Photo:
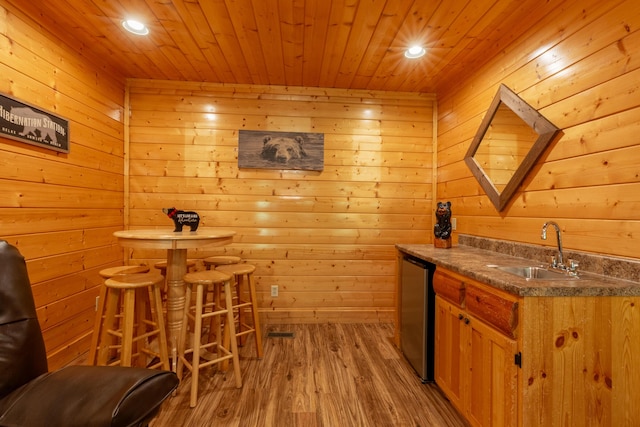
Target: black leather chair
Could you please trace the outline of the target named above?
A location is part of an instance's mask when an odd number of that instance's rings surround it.
[[[23,427],[56,426],[146,426],[157,413],[162,403],[178,385],[177,376],[171,372],[139,368],[117,367],[69,366],[54,372],[48,372],[45,347],[37,317],[34,301],[24,259],[17,248],[0,239],[0,426]]]

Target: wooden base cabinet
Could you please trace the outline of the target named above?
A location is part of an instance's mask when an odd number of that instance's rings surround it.
[[[452,404],[464,413],[462,382],[465,370],[463,366],[463,352],[466,346],[464,340],[464,328],[460,318],[464,312],[457,307],[447,302],[441,296],[436,296],[435,311],[435,319],[436,323],[435,330],[435,380],[438,385],[448,397]]]
[[[517,343],[444,299],[436,296],[436,368],[436,381],[451,401],[465,416],[473,426],[517,426],[517,388],[518,368],[514,362],[514,356],[517,352]]]
[[[486,288],[480,288],[452,275],[443,276],[441,272],[434,277],[434,285],[438,293],[438,282],[443,295],[454,296],[448,300],[440,295],[436,295],[435,368],[436,382],[451,401],[473,426],[516,426],[518,422],[518,368],[515,358],[518,352],[518,343],[514,337],[515,331],[505,334],[492,325],[494,319],[506,317],[488,313],[489,321],[481,320],[482,313],[472,314],[465,307],[465,295],[473,294],[478,307],[484,307],[487,298],[500,302],[503,296],[488,295]],[[510,299],[503,304],[499,303],[497,307],[507,311],[507,317],[511,316],[514,301]],[[453,285],[456,291],[441,289],[448,284]],[[490,311],[495,310],[496,306],[490,303],[485,307]],[[472,290],[469,286],[477,287]]]
[[[640,427],[640,296],[568,297],[525,297],[522,322],[522,368],[521,373],[522,427],[559,426],[618,427]]]
[[[436,382],[450,400],[473,426],[563,427],[570,426],[611,427],[640,427],[640,296],[586,296],[518,297],[439,267],[434,275],[434,288],[436,292],[435,372]]]

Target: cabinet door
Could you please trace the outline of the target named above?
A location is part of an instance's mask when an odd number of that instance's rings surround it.
[[[435,314],[435,378],[438,385],[447,396],[453,405],[463,412],[462,395],[463,391],[462,376],[463,369],[462,350],[463,345],[461,316],[463,316],[461,309],[453,305],[440,297],[436,295]]]
[[[463,320],[465,326],[466,346],[465,356],[467,369],[466,375],[465,407],[464,411],[472,425],[497,427],[517,425],[517,382],[518,368],[514,362],[514,357],[517,351],[517,342],[503,335],[479,320],[467,314]]]

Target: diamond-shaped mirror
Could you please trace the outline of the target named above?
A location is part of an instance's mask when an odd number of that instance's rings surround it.
[[[464,160],[497,210],[502,211],[546,147],[561,133],[559,129],[505,85],[501,85],[466,154]]]

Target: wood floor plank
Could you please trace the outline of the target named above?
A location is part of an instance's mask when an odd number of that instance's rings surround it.
[[[200,378],[198,406],[189,410],[190,375],[186,374],[176,394],[166,401],[151,427],[180,426],[199,426],[331,427],[335,426],[380,427],[415,426],[454,427],[467,425],[434,384],[422,384],[410,366],[392,343],[393,326],[385,324],[306,324],[263,326],[264,357],[260,360],[255,358],[254,340],[249,339],[239,352],[243,382],[242,389],[235,389],[231,368],[228,372],[221,372],[212,367],[202,372]],[[293,332],[293,338],[267,336],[270,331]]]

